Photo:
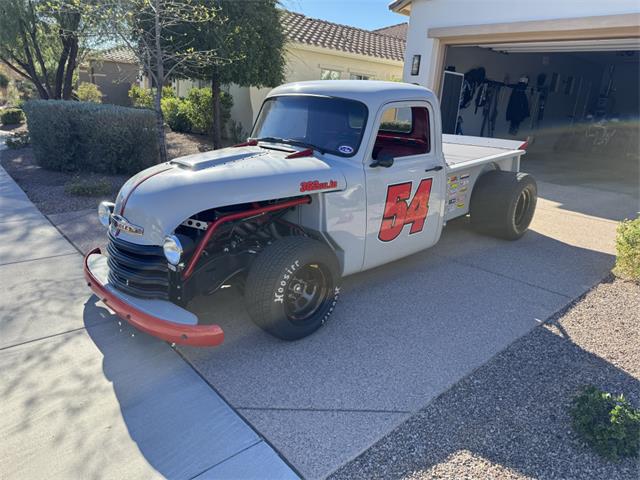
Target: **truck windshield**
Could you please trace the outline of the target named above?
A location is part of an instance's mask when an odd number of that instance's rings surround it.
[[[342,98],[297,95],[275,97],[265,100],[253,130],[251,137],[257,139],[263,138],[267,141],[283,140],[281,143],[304,144],[320,151],[346,157],[355,155],[360,145],[367,118],[367,108],[362,102]]]

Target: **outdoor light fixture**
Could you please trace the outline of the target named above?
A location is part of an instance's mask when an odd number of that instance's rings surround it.
[[[415,75],[414,76],[419,74],[421,59],[421,55],[419,54],[415,54],[412,59],[411,74],[411,75]]]

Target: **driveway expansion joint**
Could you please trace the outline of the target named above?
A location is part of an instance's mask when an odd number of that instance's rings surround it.
[[[60,254],[43,257],[33,258],[29,259],[12,261],[0,264],[0,267],[10,265],[20,264],[23,263],[32,262],[67,256],[75,255],[78,253],[74,252],[69,252],[71,253]]]
[[[189,480],[194,480],[209,471],[213,469],[231,459],[237,456],[254,447],[259,444],[265,442],[261,437],[260,439],[248,446],[218,462],[211,466],[206,468],[190,477],[189,476]]]
[[[497,272],[479,266],[472,263],[462,261],[453,257],[447,257],[455,263],[480,270],[503,278],[517,282],[534,288],[542,290],[552,294],[566,298],[572,300],[577,297],[555,291],[532,283]]]
[[[411,414],[415,411],[405,410],[372,409],[346,409],[334,408],[336,409],[328,408],[301,408],[279,407],[249,407],[235,406],[236,410],[257,411],[282,411],[286,412],[290,411],[297,412],[329,412],[352,413],[361,413],[404,414]]]

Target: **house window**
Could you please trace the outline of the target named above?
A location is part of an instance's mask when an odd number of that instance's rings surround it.
[[[337,80],[341,78],[341,72],[336,70],[328,69],[321,69],[321,79],[324,80]]]
[[[355,80],[369,80],[372,78],[368,75],[365,75],[361,74],[351,73],[350,78],[350,79]]]

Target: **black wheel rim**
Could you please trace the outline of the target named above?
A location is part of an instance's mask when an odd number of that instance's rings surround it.
[[[325,269],[320,264],[308,264],[297,270],[289,284],[285,302],[285,310],[289,319],[298,322],[303,322],[313,316],[318,310],[328,297],[329,287],[329,276]]]
[[[516,227],[519,229],[524,226],[526,222],[527,214],[530,208],[532,199],[532,195],[529,189],[525,188],[520,194],[517,201],[515,212],[515,218],[514,218]]]

